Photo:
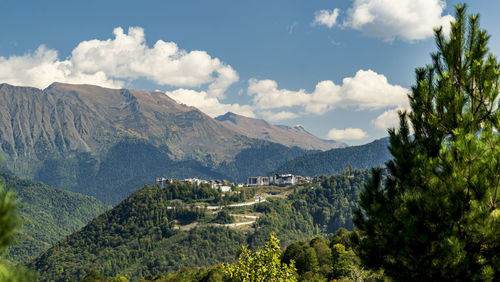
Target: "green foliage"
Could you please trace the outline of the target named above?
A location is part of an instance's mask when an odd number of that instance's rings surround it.
[[[234,264],[223,264],[222,269],[225,274],[233,281],[297,281],[293,260],[288,264],[280,262],[282,253],[279,245],[279,241],[272,232],[269,240],[265,245],[254,252],[243,246],[237,262]]]
[[[361,281],[365,280],[374,281],[379,281],[384,279],[382,274],[364,270],[364,268],[359,258],[352,247],[357,239],[358,233],[355,231],[350,232],[345,229],[339,229],[329,240],[321,237],[316,237],[308,242],[297,242],[293,243],[286,248],[283,254],[282,260],[285,264],[294,261],[298,272],[300,281],[329,281],[333,280],[342,281]]]
[[[92,219],[105,211],[108,207],[101,202],[91,197],[55,188],[39,183],[28,180],[21,179],[4,173],[0,173],[0,179],[3,179],[10,190],[16,193],[20,205],[17,211],[18,216],[22,224],[16,237],[16,241],[7,247],[6,254],[6,258],[14,262],[21,262],[29,258],[37,255],[48,248],[62,238],[82,227]]]
[[[215,223],[224,224],[234,223],[234,218],[231,216],[227,210],[223,210],[219,212],[218,212],[216,217],[213,222]]]
[[[95,271],[92,271],[88,274],[82,279],[81,278],[80,282],[129,282],[129,280],[125,277],[122,276],[114,278],[108,277],[101,274],[94,270]]]
[[[370,267],[382,269],[396,281],[425,281],[474,280],[491,281],[500,279],[500,239],[499,200],[498,196],[500,169],[500,136],[497,131],[500,127],[500,113],[498,106],[500,67],[493,55],[488,54],[487,42],[489,37],[479,26],[478,15],[466,16],[465,6],[456,6],[456,22],[452,23],[450,39],[446,39],[441,29],[436,30],[437,53],[432,54],[433,66],[416,69],[416,83],[410,96],[411,113],[400,113],[400,130],[390,130],[390,150],[395,159],[387,163],[389,174],[386,183],[382,183],[380,170],[375,170],[373,178],[360,197],[361,210],[356,213],[355,222],[365,237],[361,242],[359,250],[361,258]],[[410,136],[408,119],[415,134]]]
[[[188,268],[183,268],[176,272],[171,272],[166,274],[162,274],[154,277],[150,276],[140,280],[142,282],[150,281],[161,282],[185,282],[189,281],[196,282],[214,282],[225,281],[227,280],[223,273],[221,269],[221,264],[213,267],[207,268],[198,268],[194,269]]]
[[[356,256],[352,250],[346,251],[345,246],[339,243],[337,243],[332,246],[331,252],[332,250],[332,278],[338,279],[344,277],[348,277],[354,270],[354,265],[357,264],[356,260],[360,260]]]
[[[337,174],[350,167],[357,169],[368,169],[382,165],[392,157],[387,148],[389,144],[387,137],[364,145],[328,150],[328,151],[304,155],[296,158],[283,164],[273,171],[276,173],[291,173],[305,176],[328,175]]]
[[[288,246],[285,251],[283,255],[283,261],[286,263],[290,263],[294,260],[299,276],[307,272],[314,272],[318,271],[319,266],[318,264],[318,260],[315,249],[310,246],[306,243],[302,242],[297,242]]]
[[[166,200],[180,200],[189,204],[201,202],[216,205],[225,205],[238,202],[243,202],[254,198],[255,194],[255,189],[246,189],[233,188],[238,193],[222,192],[217,189],[212,188],[210,184],[191,184],[178,181],[173,181],[175,182],[167,184],[164,188]]]
[[[343,227],[352,230],[354,226],[351,219],[354,210],[358,209],[358,195],[363,189],[370,176],[369,171],[355,170],[346,170],[341,174],[333,175],[329,177],[322,176],[317,179],[319,185],[315,184],[306,184],[304,188],[290,195],[289,199],[298,212],[311,215],[313,226],[318,226],[323,233],[332,233]]]
[[[18,217],[16,213],[16,209],[19,204],[15,198],[15,194],[11,191],[6,191],[4,182],[0,180],[0,254],[5,251],[5,248],[12,242],[18,223]],[[17,282],[34,281],[33,275],[28,271],[22,268],[8,267],[5,261],[0,257],[0,281]]]
[[[185,224],[199,219],[204,216],[205,211],[199,208],[187,206],[176,201],[172,201],[172,192],[174,188],[184,184],[187,190],[191,189],[192,185],[178,183],[163,188],[151,186],[146,186],[136,192],[114,208],[93,220],[82,229],[56,244],[41,256],[28,263],[29,267],[37,270],[43,279],[54,280],[83,279],[92,269],[111,278],[122,274],[133,280],[150,275],[155,275],[187,266],[191,267],[212,265],[216,262],[229,261],[234,258],[234,254],[239,246],[245,242],[244,235],[230,229],[218,227],[195,229],[188,232],[183,232],[173,228],[175,220]]]
[[[354,170],[343,174],[318,178],[318,183],[294,186],[288,198],[268,198],[268,201],[243,208],[260,214],[253,228],[254,232],[225,228],[220,226],[195,228],[188,231],[177,230],[175,226],[199,222],[210,223],[210,219],[205,210],[195,206],[203,206],[207,202],[219,204],[245,200],[249,196],[253,196],[256,191],[243,189],[237,194],[222,197],[218,191],[211,188],[207,189],[203,186],[190,185],[177,182],[167,185],[163,188],[156,186],[146,186],[134,193],[115,207],[92,221],[81,230],[64,239],[28,265],[38,271],[42,279],[53,280],[81,279],[93,269],[109,278],[123,275],[132,280],[158,275],[185,267],[202,267],[235,260],[235,254],[241,245],[248,245],[251,250],[266,243],[270,232],[275,232],[285,245],[298,240],[303,240],[324,233],[337,226],[351,228],[352,224],[349,219],[353,210],[357,207],[357,196],[369,176],[368,172]],[[315,251],[318,263],[328,261],[325,254],[315,250],[322,248],[326,244],[319,241],[309,247],[310,256]],[[221,223],[225,223],[229,214],[224,208],[219,214]],[[330,272],[320,266],[317,273]]]
[[[0,252],[4,250],[7,245],[12,242],[15,230],[18,220],[17,215],[15,212],[19,204],[15,199],[14,192],[6,190],[4,182],[0,180]]]

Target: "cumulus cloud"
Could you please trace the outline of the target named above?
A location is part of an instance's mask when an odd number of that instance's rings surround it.
[[[333,128],[328,132],[327,137],[328,139],[333,140],[358,140],[367,137],[367,134],[361,129],[357,128],[353,128],[339,129]]]
[[[145,78],[158,84],[179,87],[195,87],[208,86],[207,92],[213,97],[223,97],[224,91],[231,85],[239,79],[237,72],[230,66],[222,62],[217,58],[212,58],[207,52],[196,50],[189,52],[178,47],[176,43],[159,40],[150,48],[146,43],[144,31],[141,27],[130,27],[127,35],[122,28],[118,27],[113,30],[114,37],[106,40],[90,40],[81,42],[72,52],[71,56],[64,60],[60,60],[56,51],[41,46],[33,53],[28,53],[23,56],[12,56],[8,58],[0,58],[0,81],[21,85],[27,85],[44,88],[55,81],[74,83],[82,83],[95,84],[107,87],[122,87],[125,80],[133,80],[139,78]]]
[[[408,41],[421,40],[433,36],[433,28],[443,26],[443,33],[448,34],[450,30],[450,22],[455,19],[450,15],[442,15],[446,6],[446,2],[442,0],[354,0],[353,6],[346,11],[346,16],[343,20],[342,27],[358,30],[369,36],[378,37],[382,38],[387,41],[391,41],[398,38]],[[315,24],[319,14],[325,18],[331,14],[325,14],[322,10],[316,13]],[[329,20],[329,25],[325,24],[331,28],[336,23]]]
[[[337,22],[337,18],[339,14],[339,9],[335,8],[337,9],[331,10],[320,10],[315,12],[315,18],[313,22],[313,25],[324,25],[328,27],[328,28],[332,28]]]
[[[399,111],[405,111],[409,114],[411,112],[411,108],[393,108],[395,109],[390,109],[386,111],[381,114],[374,120],[372,120],[372,123],[376,128],[386,130],[389,128],[399,128],[400,123],[399,116]],[[410,118],[406,118],[410,128],[410,133],[413,133],[413,129],[409,119]]]
[[[305,113],[314,114],[323,114],[328,111],[338,108],[353,108],[357,110],[370,110],[391,107],[407,107],[408,103],[407,94],[408,90],[400,86],[390,84],[385,76],[377,73],[371,70],[359,70],[354,77],[343,78],[342,85],[337,85],[332,81],[328,80],[319,82],[312,93],[308,93],[303,89],[296,91],[284,89],[279,89],[277,83],[272,80],[259,80],[253,79],[249,80],[248,94],[253,96],[254,105],[258,109],[275,109],[287,107],[302,107]]]
[[[307,103],[310,99],[310,95],[305,92],[305,90],[293,91],[288,90],[284,89],[278,89],[278,85],[276,81],[272,80],[265,80],[249,79],[249,86],[247,91],[249,95],[254,95],[254,103],[257,108],[262,109],[268,109],[286,107],[291,107],[305,103]]]
[[[230,111],[244,116],[251,117],[255,117],[252,107],[248,105],[231,104],[227,104],[221,103],[217,97],[213,97],[205,91],[198,91],[187,89],[180,88],[172,91],[165,92],[165,94],[180,103],[195,107],[199,109],[208,115],[214,117],[224,114]]]
[[[398,111],[402,109],[396,108],[395,109],[391,109],[384,112],[380,115],[374,120],[372,122],[376,128],[381,129],[395,128],[399,126],[399,116]]]
[[[274,121],[278,121],[296,118],[300,116],[299,115],[295,113],[287,111],[280,111],[275,113],[270,111],[263,111],[259,113],[261,115],[267,120],[274,122]]]
[[[42,45],[35,52],[26,54],[22,56],[11,56],[7,58],[0,57],[0,82],[23,86],[31,86],[40,88],[44,88],[56,81],[79,84],[95,84],[106,87],[117,88],[123,87],[124,82],[112,79],[103,71],[96,71],[92,73],[87,73],[75,70],[71,60],[59,61],[57,51],[49,49]]]

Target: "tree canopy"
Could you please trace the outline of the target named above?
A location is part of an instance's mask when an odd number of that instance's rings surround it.
[[[297,281],[296,274],[296,270],[293,261],[288,264],[282,263],[281,260],[282,252],[279,246],[279,240],[274,234],[270,234],[270,240],[265,245],[254,252],[243,246],[242,251],[237,262],[234,264],[224,264],[222,267],[223,272],[233,281],[291,281],[289,282]]]

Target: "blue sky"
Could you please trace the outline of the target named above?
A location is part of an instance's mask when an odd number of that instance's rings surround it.
[[[300,124],[318,137],[339,139],[349,144],[361,144],[387,135],[385,128],[394,124],[395,110],[407,108],[405,94],[414,82],[414,69],[430,62],[429,53],[435,51],[432,26],[448,22],[458,1],[410,0],[301,1],[297,0],[248,1],[15,1],[4,0],[0,4],[1,15],[0,20],[0,82],[44,88],[54,81],[96,84],[103,86],[162,91],[180,102],[196,106],[211,116],[230,111],[269,120],[273,123],[291,125]],[[500,54],[499,1],[469,0],[469,12],[481,14],[481,25],[491,36],[490,51],[496,55]]]

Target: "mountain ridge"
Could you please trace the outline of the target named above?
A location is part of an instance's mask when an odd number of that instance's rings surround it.
[[[326,140],[318,138],[307,131],[300,125],[292,127],[284,125],[274,125],[262,119],[251,118],[236,114],[228,111],[226,114],[214,118],[226,127],[247,137],[261,139],[276,143],[279,143],[289,147],[294,147],[294,146],[309,150],[320,150],[324,151],[335,148],[348,147],[344,143],[332,140]]]
[[[389,143],[389,137],[385,137],[363,145],[354,146],[343,148],[333,149],[326,151],[303,155],[284,163],[271,173],[291,173],[306,176],[330,175],[340,173],[345,169],[353,168],[354,169],[367,169],[378,166],[382,166],[393,157],[388,149]]]

